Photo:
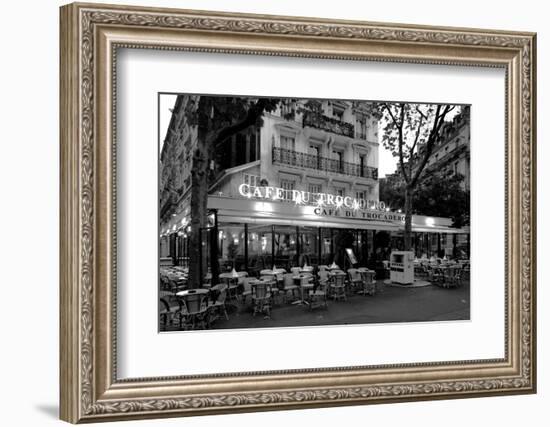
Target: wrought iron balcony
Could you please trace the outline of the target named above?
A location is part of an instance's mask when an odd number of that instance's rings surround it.
[[[337,134],[346,136],[354,139],[354,125],[344,122],[340,120],[310,111],[306,111],[303,116],[303,127],[309,126],[326,131]]]
[[[378,179],[378,169],[367,166],[361,166],[361,164],[342,161],[336,159],[332,159],[287,149],[273,147],[272,152],[272,162],[275,164],[280,164],[323,171],[331,173],[336,173],[350,176],[374,179]]]

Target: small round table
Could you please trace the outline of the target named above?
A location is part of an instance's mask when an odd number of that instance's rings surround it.
[[[195,289],[190,289],[181,291],[176,293],[176,296],[180,297],[184,297],[190,294],[206,294],[210,291],[207,289],[202,288],[199,288]]]

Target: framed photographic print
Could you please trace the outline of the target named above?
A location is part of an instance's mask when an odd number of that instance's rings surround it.
[[[536,193],[535,176],[535,34],[527,33],[103,5],[73,4],[61,7],[61,419],[82,422],[528,393],[536,391],[535,278]]]

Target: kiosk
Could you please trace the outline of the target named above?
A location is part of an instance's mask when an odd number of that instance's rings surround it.
[[[395,283],[404,284],[412,284],[414,281],[414,265],[413,267],[414,253],[411,251],[393,251],[390,256],[390,280]]]

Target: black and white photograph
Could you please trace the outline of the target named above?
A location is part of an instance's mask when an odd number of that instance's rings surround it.
[[[158,220],[159,332],[233,329],[455,321],[470,321],[470,105],[374,100],[275,98],[212,94],[164,93],[158,94],[159,156]]]

